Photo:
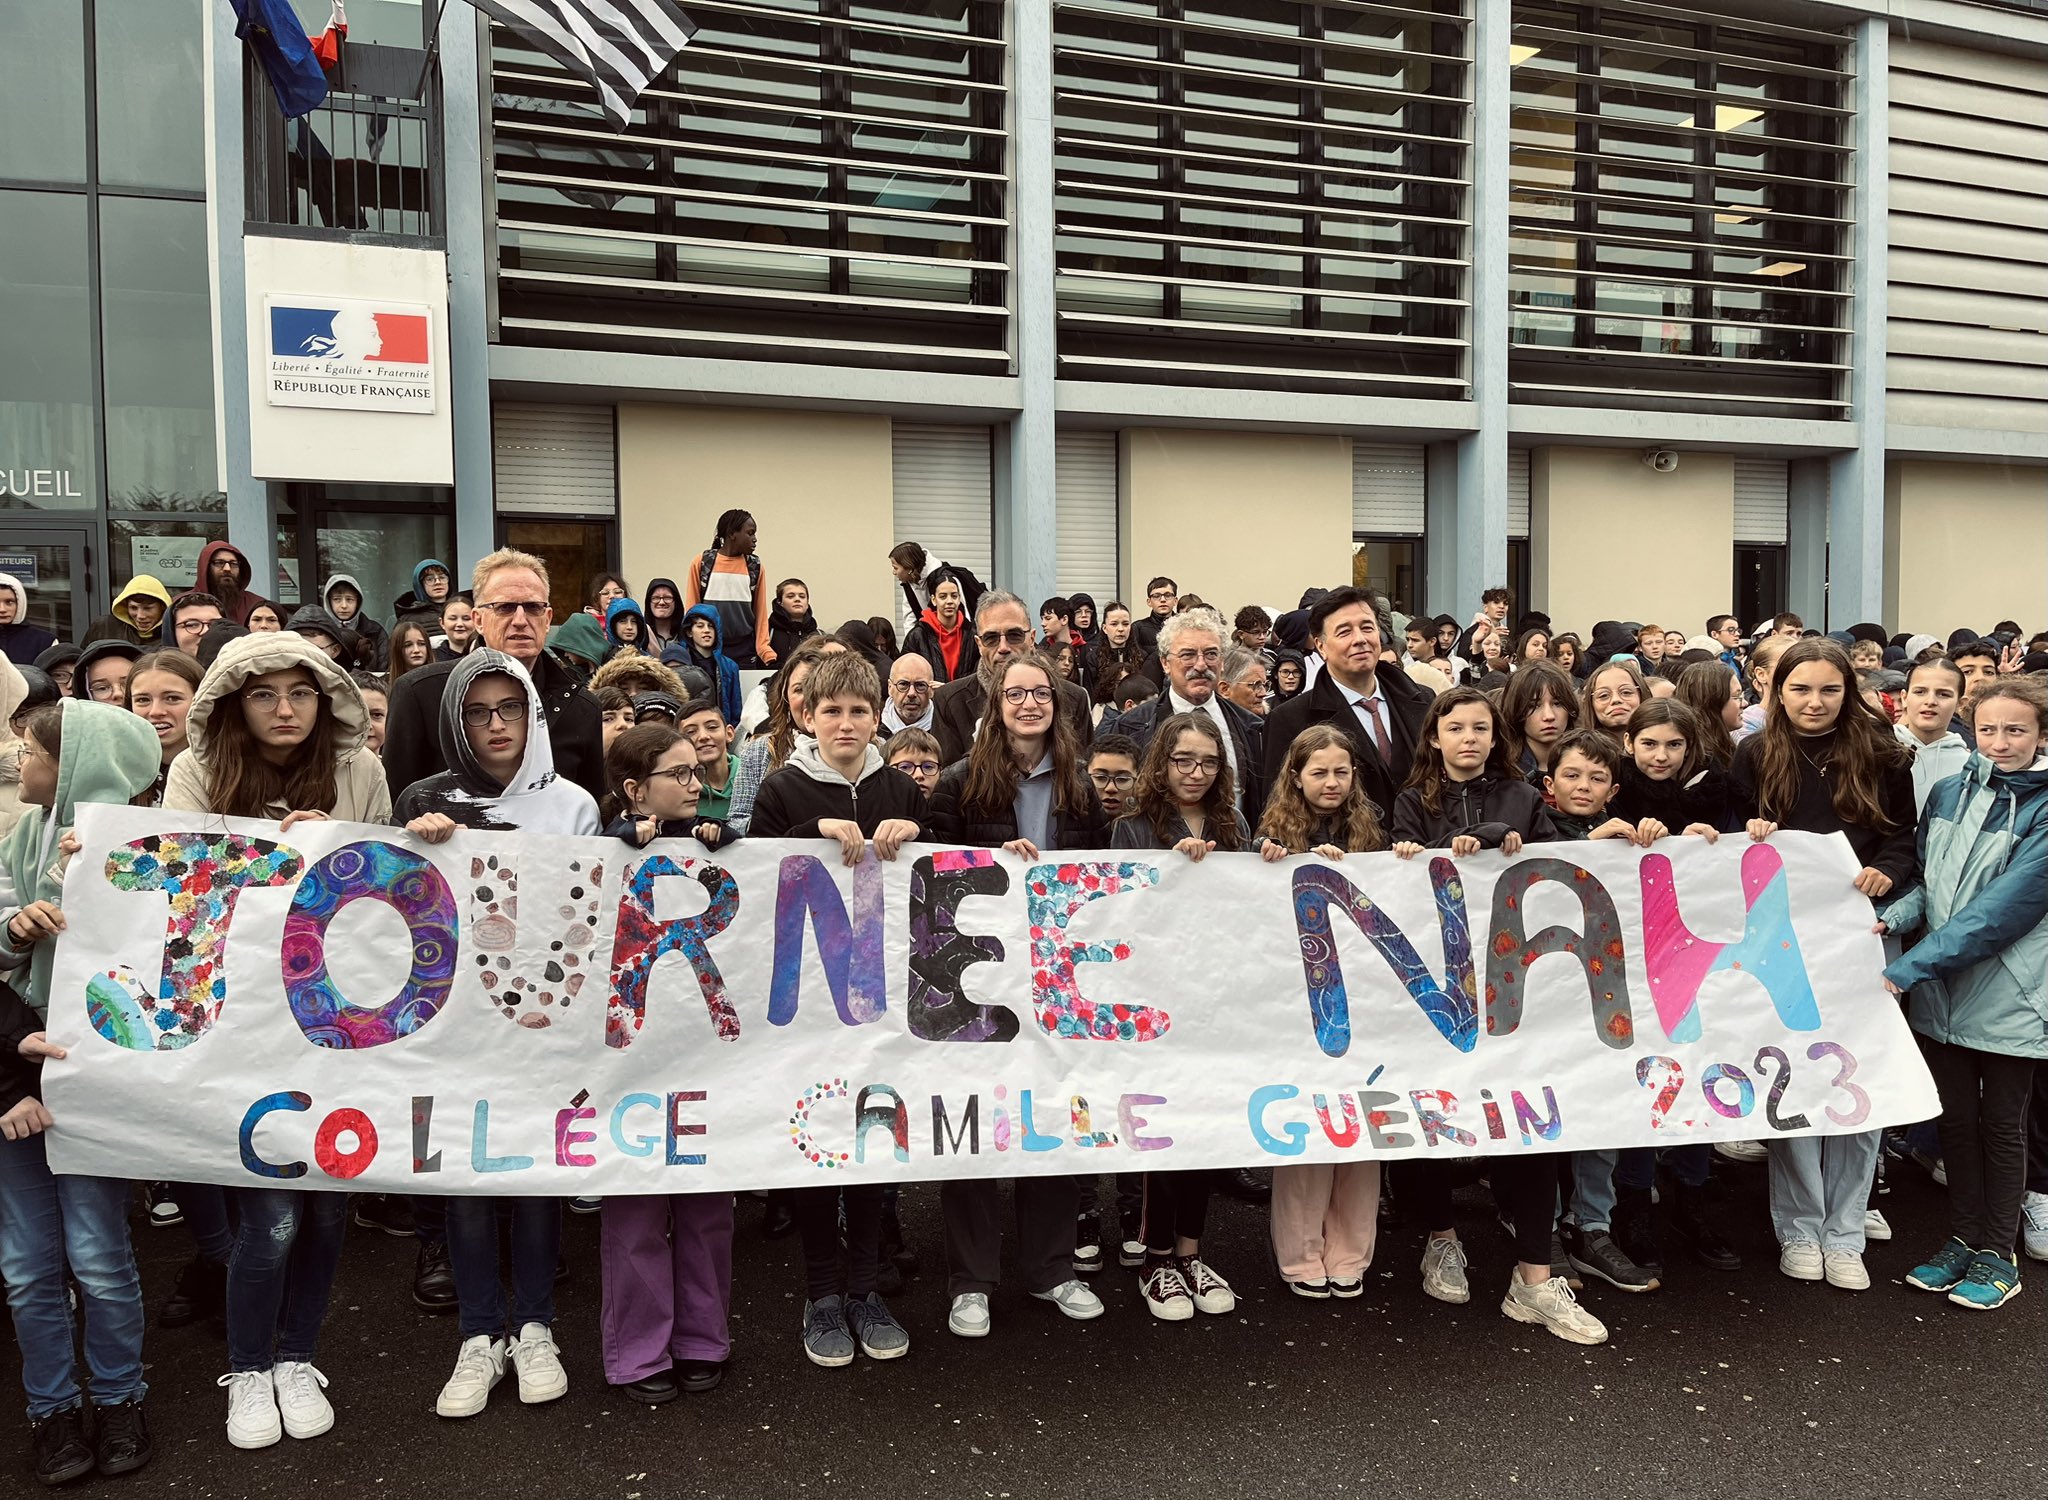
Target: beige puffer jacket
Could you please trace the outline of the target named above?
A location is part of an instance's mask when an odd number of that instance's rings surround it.
[[[172,761],[161,806],[170,809],[211,812],[207,750],[213,713],[252,678],[298,667],[310,673],[329,700],[337,727],[337,794],[335,806],[319,810],[336,820],[369,823],[388,823],[392,804],[381,762],[365,746],[368,721],[366,708],[354,681],[325,654],[294,632],[255,632],[228,642],[196,690],[188,721],[188,747]],[[279,819],[293,809],[277,804],[265,810]]]

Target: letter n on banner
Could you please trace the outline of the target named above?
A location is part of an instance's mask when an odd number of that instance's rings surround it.
[[[1351,1035],[1348,999],[1329,914],[1333,902],[1348,915],[1392,969],[1439,1034],[1461,1051],[1472,1052],[1478,1037],[1476,983],[1462,883],[1451,860],[1432,858],[1429,866],[1445,956],[1445,980],[1439,986],[1409,940],[1387,914],[1332,867],[1306,864],[1294,872],[1293,890],[1299,943],[1309,996],[1311,1019],[1319,1047],[1328,1056],[1341,1057],[1348,1051]]]
[[[784,1027],[798,1014],[805,918],[809,917],[827,984],[841,1021],[850,1026],[873,1022],[885,1013],[887,984],[883,952],[885,916],[883,870],[880,862],[871,852],[854,871],[854,913],[851,921],[832,874],[818,857],[794,854],[780,861],[774,931],[774,956],[768,1017],[771,1024]]]

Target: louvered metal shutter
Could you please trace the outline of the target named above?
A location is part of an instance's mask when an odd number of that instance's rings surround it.
[[[991,434],[987,426],[960,426],[895,422],[892,428],[894,542],[913,541],[921,544],[933,561],[945,560],[967,568],[986,584],[992,577]]]
[[[1353,441],[1353,535],[1421,535],[1425,528],[1424,449],[1419,445],[1376,444]]]
[[[1113,431],[1082,430],[1057,433],[1055,455],[1057,589],[1063,596],[1085,591],[1095,599],[1098,611],[1119,594],[1118,512],[1118,434]]]
[[[493,409],[494,479],[497,511],[505,514],[604,516],[617,514],[615,409],[608,406],[572,406],[501,403]]]
[[[1529,449],[1510,449],[1508,453],[1507,485],[1508,491],[1508,536],[1512,539],[1528,539],[1531,528],[1531,463]]]
[[[1734,462],[1734,541],[1757,544],[1783,544],[1787,543],[1788,464],[1785,460],[1737,455]]]

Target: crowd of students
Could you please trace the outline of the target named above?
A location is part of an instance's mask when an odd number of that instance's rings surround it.
[[[1964,1309],[1992,1310],[2020,1291],[2020,1255],[2048,1254],[2048,825],[2048,656],[2016,628],[1887,639],[1874,625],[1827,637],[1784,615],[1749,632],[1724,614],[1696,638],[1649,623],[1601,621],[1582,639],[1490,590],[1473,621],[1403,617],[1358,588],[1310,589],[1293,611],[1222,613],[1155,577],[1142,612],[1079,594],[1037,608],[906,542],[888,554],[900,610],[822,632],[801,579],[766,586],[753,517],[732,511],[682,581],[652,579],[641,603],[616,573],[590,580],[587,609],[555,623],[546,565],[514,550],[484,557],[464,590],[444,563],[423,560],[389,621],[370,619],[354,579],[327,579],[318,605],[285,614],[249,592],[247,559],[224,543],[208,547],[194,591],[133,579],[79,651],[28,633],[26,591],[0,576],[0,970],[0,1260],[23,1359],[34,1471],[45,1484],[142,1468],[154,1450],[143,1412],[144,1306],[127,1224],[134,1184],[50,1173],[37,1069],[64,1049],[43,1027],[72,821],[86,802],[134,803],[241,818],[389,823],[432,845],[460,828],[688,839],[717,850],[745,839],[830,839],[850,865],[925,841],[1011,850],[1146,849],[1181,858],[1460,854],[1568,840],[1765,839],[1782,829],[1846,835],[1888,950],[1882,985],[1900,999],[1940,1089],[1941,1116],[1897,1143],[1947,1184],[1949,1232],[1906,1279]],[[227,1439],[239,1449],[319,1436],[335,1424],[317,1347],[349,1220],[418,1239],[413,1300],[456,1317],[457,1354],[435,1409],[450,1420],[477,1414],[509,1376],[526,1404],[558,1399],[569,1387],[553,1305],[565,1210],[601,1214],[602,1373],[629,1398],[656,1404],[717,1386],[731,1350],[732,1194],[405,1200],[267,1187],[148,1184],[150,1222],[187,1226],[194,1251],[157,1323],[217,1322],[226,1335]],[[1486,1159],[1482,1171],[1514,1248],[1500,1310],[1579,1345],[1609,1337],[1578,1289],[1655,1292],[1679,1255],[1712,1272],[1743,1268],[1708,1185],[1715,1162],[1765,1162],[1782,1274],[1860,1292],[1866,1239],[1893,1233],[1872,1197],[1885,1146],[1877,1133]],[[1419,1290],[1448,1304],[1472,1299],[1473,1273],[1451,1203],[1468,1165],[1434,1159],[1280,1166],[1270,1176],[1183,1170],[1119,1175],[1106,1213],[1094,1178],[1028,1177],[1014,1183],[1015,1277],[1027,1294],[1077,1322],[1099,1317],[1111,1245],[1149,1313],[1169,1323],[1232,1312],[1237,1294],[1202,1250],[1212,1193],[1269,1194],[1272,1261],[1292,1296],[1359,1298],[1389,1197],[1422,1232]],[[888,1304],[913,1268],[893,1189],[824,1185],[770,1196],[767,1228],[802,1236],[802,1353],[823,1368],[905,1356],[913,1337]],[[949,1332],[988,1336],[1003,1258],[999,1184],[982,1178],[941,1184]],[[1072,1024],[1111,1038],[1146,1022],[1085,1005]],[[85,1323],[82,1381],[67,1281]],[[947,1027],[1001,1025],[969,1005]]]

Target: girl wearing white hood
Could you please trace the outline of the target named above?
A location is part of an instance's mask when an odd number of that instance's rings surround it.
[[[518,660],[481,646],[456,663],[441,701],[440,746],[450,769],[412,784],[396,799],[395,820],[429,843],[442,843],[459,827],[589,835],[602,830],[596,804],[586,791],[556,774],[547,727],[533,684]],[[554,1277],[561,1243],[562,1205],[558,1198],[465,1196],[446,1201],[447,1245],[458,1297],[460,1345],[456,1366],[437,1398],[436,1411],[447,1419],[479,1414],[511,1364],[523,1403],[554,1401],[567,1393],[568,1383],[552,1333]],[[502,1211],[510,1220],[512,1298],[509,1310],[500,1274],[498,1223]]]

